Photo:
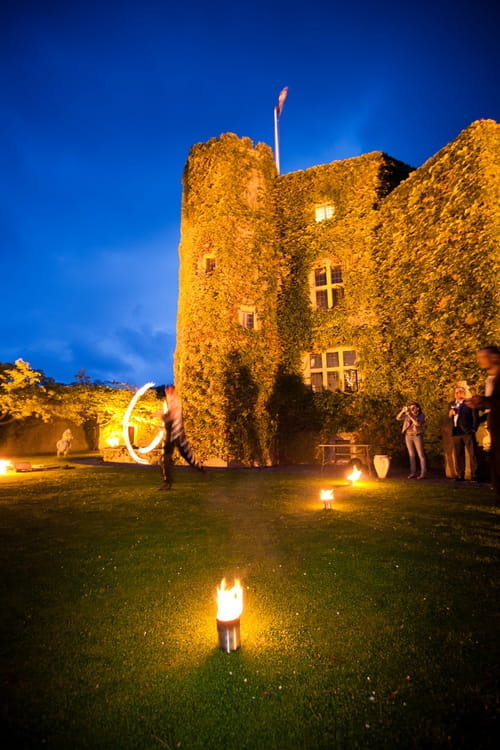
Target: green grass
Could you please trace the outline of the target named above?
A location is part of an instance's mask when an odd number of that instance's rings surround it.
[[[159,472],[151,468],[78,465],[72,470],[61,469],[0,477],[0,686],[3,734],[10,733],[10,747],[222,750],[320,748],[494,748],[498,714],[498,518],[489,488],[375,479],[350,488],[341,478],[325,483],[336,487],[336,508],[324,512],[317,498],[324,482],[319,472],[274,470],[197,472],[178,468],[172,492],[158,492]],[[241,577],[245,597],[240,650],[228,655],[217,649],[215,590],[222,577]]]

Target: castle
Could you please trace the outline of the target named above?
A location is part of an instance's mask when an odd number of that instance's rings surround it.
[[[294,435],[308,433],[307,449],[302,442],[297,460],[310,458],[319,435],[337,428],[349,429],[356,437],[389,450],[398,438],[393,415],[408,398],[422,402],[428,421],[428,445],[439,449],[443,405],[453,384],[459,380],[473,386],[481,380],[474,361],[477,347],[500,340],[499,229],[500,126],[490,119],[475,122],[417,170],[379,151],[278,176],[270,147],[228,133],[192,148],[184,171],[180,253],[180,273],[175,380],[183,398],[188,434],[203,460],[217,464],[269,465],[291,457]]]

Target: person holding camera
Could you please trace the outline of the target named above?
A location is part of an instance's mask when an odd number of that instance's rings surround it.
[[[403,420],[402,431],[405,437],[405,441],[409,457],[410,467],[410,472],[408,479],[416,478],[420,480],[426,478],[427,470],[427,464],[424,449],[424,441],[423,441],[425,417],[419,404],[414,402],[408,406],[404,406],[396,417],[397,420]],[[417,454],[420,464],[420,474],[417,475],[417,465],[416,460]]]

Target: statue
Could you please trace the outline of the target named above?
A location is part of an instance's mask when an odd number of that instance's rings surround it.
[[[68,454],[73,436],[70,428],[67,428],[63,433],[62,438],[57,441],[56,447],[57,453],[57,457],[61,456],[65,456]]]

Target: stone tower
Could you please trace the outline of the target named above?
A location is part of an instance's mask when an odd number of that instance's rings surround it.
[[[184,172],[180,252],[180,282],[175,363],[175,380],[183,398],[185,419],[190,438],[201,458],[209,463],[241,462],[246,465],[268,464],[270,432],[266,407],[278,364],[277,310],[278,262],[274,230],[273,188],[276,174],[271,149],[263,144],[253,145],[251,140],[228,133],[192,148]]]

